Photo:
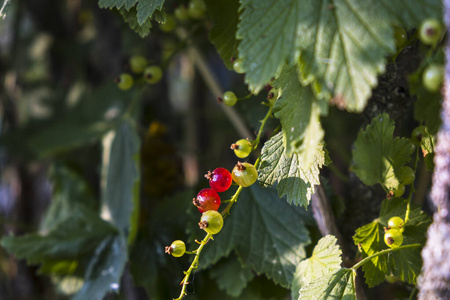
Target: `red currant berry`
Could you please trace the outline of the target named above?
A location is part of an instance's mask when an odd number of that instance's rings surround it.
[[[233,168],[232,173],[232,177],[235,182],[239,185],[243,187],[247,187],[253,185],[251,184],[255,183],[258,177],[258,173],[256,169],[252,164],[248,163],[244,163],[238,162],[236,166]]]
[[[217,211],[220,206],[221,202],[220,198],[216,191],[212,189],[202,189],[198,194],[196,198],[193,199],[193,204],[198,208],[201,213],[211,210]]]
[[[231,174],[227,169],[223,168],[219,167],[221,168],[217,168],[212,172],[207,171],[209,172],[204,176],[209,180],[210,187],[217,192],[222,192],[226,191],[230,187],[232,183],[232,179]]]
[[[205,230],[207,233],[212,234],[216,234],[220,232],[223,226],[223,219],[222,215],[218,212],[213,210],[211,210],[202,214],[202,216],[200,222],[198,223],[200,228],[201,229]]]

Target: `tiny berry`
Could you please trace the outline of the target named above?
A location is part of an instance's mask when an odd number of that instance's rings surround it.
[[[245,73],[243,66],[242,60],[240,59],[235,59],[233,62],[233,70],[237,73],[241,74]]]
[[[181,21],[185,21],[189,19],[189,13],[187,8],[183,5],[180,5],[175,9],[174,14],[177,19]]]
[[[239,185],[243,187],[247,187],[250,186],[255,183],[258,177],[258,173],[256,169],[252,164],[248,163],[244,163],[238,162],[234,168],[233,169],[231,173],[233,180]]]
[[[411,135],[411,140],[414,145],[419,146],[420,146],[421,142],[422,139],[426,132],[426,127],[424,126],[417,126],[413,131]]]
[[[384,235],[384,240],[387,246],[391,248],[396,248],[400,246],[403,242],[403,235],[401,231],[402,230],[394,229],[390,229],[386,231]]]
[[[198,223],[200,228],[211,234],[216,234],[220,232],[223,226],[223,219],[222,215],[218,212],[214,210],[209,210],[202,214],[202,216],[200,222]]]
[[[404,194],[405,190],[405,186],[403,184],[399,184],[396,190],[394,190],[394,196],[396,197],[400,197]]]
[[[436,45],[440,39],[442,32],[442,26],[440,22],[438,20],[434,19],[428,19],[424,21],[423,21],[419,29],[419,35],[420,39],[424,44],[429,45]]]
[[[391,217],[388,221],[388,229],[398,229],[402,228],[403,223],[403,219],[397,216],[393,216],[395,217]]]
[[[203,0],[191,0],[188,5],[188,13],[191,18],[196,19],[200,19],[204,17],[206,12],[206,6]]]
[[[403,27],[395,26],[394,31],[394,36],[395,40],[396,48],[399,49],[404,45],[407,40],[407,35],[406,31]]]
[[[176,26],[176,22],[175,18],[171,15],[166,15],[166,20],[164,23],[160,23],[159,26],[162,31],[166,32],[170,32],[174,30]]]
[[[223,98],[223,103],[228,106],[234,106],[238,100],[234,92],[230,91],[228,91],[224,93]]]
[[[209,180],[210,187],[217,192],[222,192],[226,191],[230,187],[232,183],[232,179],[231,174],[227,169],[223,168],[219,167],[221,168],[217,168],[211,172],[207,171],[209,172],[204,176]]]
[[[144,77],[147,82],[152,84],[156,83],[160,81],[162,77],[162,71],[160,67],[158,66],[150,66],[146,68],[144,72]]]
[[[271,106],[273,106],[278,97],[278,90],[277,88],[273,88],[269,91],[267,99],[269,102]]]
[[[123,73],[113,81],[117,82],[116,83],[119,89],[124,90],[124,91],[130,89],[133,85],[133,78],[130,74],[126,73]]]
[[[235,155],[240,158],[243,158],[248,157],[252,150],[251,142],[245,139],[241,139],[234,143],[230,146],[230,149],[234,150]]]
[[[170,254],[175,257],[179,257],[183,256],[186,251],[186,247],[184,242],[180,240],[175,240],[170,246],[166,246],[165,249],[165,253]]]
[[[424,71],[422,75],[422,82],[425,88],[430,92],[438,92],[440,89],[442,85],[444,77],[444,67],[440,65],[434,64],[430,64]]]
[[[221,202],[220,198],[216,191],[212,189],[202,189],[198,194],[196,198],[193,199],[193,203],[198,209],[201,213],[211,210],[217,211],[220,206]]]
[[[132,57],[131,55],[129,62],[131,71],[136,74],[140,74],[144,72],[145,69],[148,64],[148,62],[146,58],[142,56],[138,55],[133,55]]]

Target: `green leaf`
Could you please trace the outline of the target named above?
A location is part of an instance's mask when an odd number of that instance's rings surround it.
[[[282,69],[287,61],[291,66],[298,55],[295,46],[295,41],[297,33],[298,12],[303,9],[301,1],[291,0],[283,1],[267,0],[263,1],[259,0],[242,0],[240,10],[242,11],[236,37],[241,40],[238,47],[239,55],[243,60],[243,66],[246,72],[246,81],[253,92],[257,92],[274,77],[280,74]]]
[[[422,263],[420,254],[421,248],[412,248],[394,252],[389,255],[378,256],[372,259],[370,263],[363,264],[363,270],[365,274],[366,282],[370,287],[377,285],[384,280],[385,275],[392,275],[396,276],[401,280],[415,285],[417,277],[421,270]],[[407,201],[401,198],[395,198],[390,200],[384,200],[381,207],[380,218],[369,224],[357,229],[353,238],[356,245],[360,245],[362,252],[364,258],[380,251],[388,248],[384,242],[384,227],[387,227],[388,220],[394,216],[398,216],[405,220]],[[424,244],[426,239],[426,232],[428,227],[431,222],[431,218],[423,212],[416,206],[412,205],[408,222],[405,224],[403,234],[404,240],[402,245],[417,244]]]
[[[350,111],[362,111],[370,97],[372,88],[377,85],[377,75],[385,71],[385,56],[394,52],[395,48],[392,24],[409,28],[416,27],[427,17],[441,18],[440,1],[390,1],[384,0],[365,2],[354,0],[330,2],[325,0],[311,2],[304,1],[299,17],[300,22],[297,29],[299,33],[297,42],[300,48],[300,60],[301,79],[304,84],[313,83],[317,96],[328,98],[333,97],[333,103]]]
[[[160,11],[161,13],[165,0],[139,0],[137,7],[137,17],[139,25],[141,25],[149,19],[151,19],[156,10]]]
[[[315,157],[317,154],[317,150],[323,142],[324,131],[321,126],[320,119],[320,115],[327,113],[327,105],[325,102],[316,100],[309,86],[304,88],[298,81],[295,67],[287,70],[274,82],[274,86],[281,88],[281,97],[275,102],[274,109],[274,114],[281,121],[285,141],[285,145],[288,155],[295,153],[299,154],[301,160],[306,169],[315,161]]]
[[[120,125],[112,142],[107,169],[106,186],[103,200],[106,205],[107,212],[111,217],[113,224],[118,228],[129,234],[131,241],[136,232],[138,219],[137,217],[139,205],[139,184],[140,180],[139,163],[140,140],[136,131],[128,121],[124,120]]]
[[[125,238],[119,234],[114,236],[106,237],[97,248],[87,268],[84,278],[84,283],[81,289],[71,300],[97,299],[102,299],[108,291],[118,291],[120,286],[120,281],[127,259],[127,247]]]
[[[283,144],[283,134],[280,132],[265,143],[262,149],[261,159],[261,163],[258,169],[260,184],[264,186],[269,187],[278,182],[277,188],[279,197],[287,196],[288,203],[307,207],[315,189],[315,185],[320,184],[319,177],[320,169],[323,165],[325,160],[324,153],[321,147],[316,150],[314,163],[309,168],[305,168],[304,164],[299,155],[295,154],[289,157]]]
[[[116,229],[106,222],[99,218],[97,214],[85,208],[77,207],[68,218],[60,222],[58,226],[54,226],[51,231],[45,234],[27,234],[19,237],[11,236],[2,237],[1,245],[20,259],[26,259],[29,264],[35,264],[42,263],[48,260],[54,261],[57,260],[65,260],[75,258],[83,254],[89,253],[98,246],[98,244],[104,237],[112,234],[116,234]]]
[[[309,234],[302,219],[308,218],[305,211],[300,208],[292,207],[284,201],[279,199],[275,191],[271,189],[261,189],[257,184],[243,190],[235,207],[231,212],[231,216],[227,217],[224,227],[220,233],[206,247],[200,258],[200,267],[205,268],[216,262],[222,257],[227,256],[232,250],[236,251],[241,262],[246,266],[251,268],[259,274],[263,273],[270,279],[284,287],[289,287],[292,281],[295,268],[306,255],[304,248],[310,241]]]
[[[136,9],[134,8],[127,10],[125,8],[121,8],[119,11],[123,18],[126,23],[128,23],[129,27],[143,38],[150,34],[152,26],[151,21],[151,19],[147,19],[146,21],[141,24],[138,21]]]
[[[236,35],[238,21],[238,17],[239,0],[205,0],[208,12],[212,20],[213,24],[209,36],[212,43],[213,43],[227,68],[232,69],[232,58],[237,58],[237,50],[238,42],[235,37]]]
[[[251,269],[247,267],[241,265],[239,261],[233,256],[231,256],[224,261],[214,265],[210,272],[210,276],[215,279],[217,284],[219,288],[223,290],[229,295],[233,297],[237,297],[241,295],[242,292],[247,285],[254,277],[254,275]]]
[[[359,178],[367,185],[372,185],[379,183],[389,189],[396,189],[400,183],[397,175],[401,168],[410,161],[414,148],[409,139],[397,137],[393,139],[393,135],[395,124],[389,117],[387,113],[374,117],[371,124],[366,127],[365,130],[361,129],[359,133],[352,152],[353,156],[353,162],[352,169]]]
[[[342,262],[341,256],[342,252],[337,243],[337,239],[331,235],[327,235],[319,240],[313,251],[311,257],[302,261],[297,267],[294,276],[291,289],[292,299],[297,299],[300,288],[307,285],[316,280],[331,273],[338,271]]]
[[[301,288],[300,293],[298,300],[325,300],[329,299],[340,300],[338,299],[347,300],[356,299],[356,295],[354,283],[355,272],[351,269],[342,268],[334,273],[330,273],[312,282],[308,285]]]
[[[50,171],[50,176],[53,186],[53,191],[51,203],[42,220],[40,226],[40,230],[45,232],[50,230],[59,225],[60,222],[70,217],[77,208],[80,205],[93,210],[94,211],[97,207],[97,201],[93,196],[92,191],[80,174],[71,169],[66,166],[58,164],[54,164]]]

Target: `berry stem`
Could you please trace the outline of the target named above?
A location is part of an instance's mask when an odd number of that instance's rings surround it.
[[[411,245],[398,246],[400,247],[386,249],[378,252],[363,259],[353,266],[351,269],[355,271],[360,267],[374,258],[380,256],[391,253],[392,252],[398,251],[411,248],[416,248],[424,246],[420,244],[409,244]]]
[[[193,254],[195,251],[195,256],[188,270],[184,272],[185,276],[181,282],[180,285],[182,285],[182,289],[179,297],[173,300],[180,300],[185,296],[187,295],[186,291],[186,287],[189,283],[189,279],[192,272],[192,271],[198,267],[199,257],[201,252],[203,248],[208,242],[212,236],[209,232],[201,242],[197,250],[193,251],[188,254]]]
[[[259,144],[260,143],[260,139],[264,128],[267,121],[272,115],[272,113],[273,107],[271,106],[268,111],[266,115],[263,120],[259,121],[261,122],[261,125],[256,138],[253,143],[253,149],[251,150],[255,150]],[[257,166],[255,162],[255,167]]]
[[[410,208],[412,200],[412,195],[415,194],[416,190],[415,192],[414,181],[411,186],[411,189],[409,194],[407,207],[406,210],[405,217],[404,221],[403,226],[408,222],[410,213]],[[417,168],[419,159],[419,151],[420,147],[416,147],[416,153],[414,165],[414,169],[416,172]]]

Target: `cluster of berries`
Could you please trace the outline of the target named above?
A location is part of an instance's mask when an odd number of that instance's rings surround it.
[[[227,169],[220,167],[208,172],[205,176],[209,181],[210,188],[202,189],[193,200],[193,203],[202,214],[199,224],[198,222],[199,227],[209,234],[213,235],[219,233],[223,226],[223,218],[222,214],[218,212],[221,202],[219,194],[228,190],[234,181],[238,185],[242,187],[248,187],[255,183],[258,177],[258,172],[253,164],[245,162],[238,162],[230,173]],[[247,157],[251,153],[252,149],[251,142],[245,139],[242,139],[231,145],[231,149],[233,149],[236,155],[241,158]],[[184,242],[180,240],[175,240],[170,246],[166,246],[165,252],[176,257],[182,256],[186,251],[186,247]]]
[[[163,72],[160,66],[154,65],[149,66],[148,61],[145,57],[139,55],[135,55],[129,58],[129,65],[131,72],[137,75],[142,75],[146,82],[150,84],[154,84],[160,81],[162,77]],[[129,73],[122,73],[114,80],[120,90],[129,90],[133,86],[134,82],[133,76]]]

